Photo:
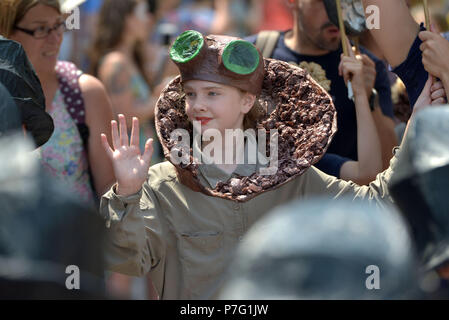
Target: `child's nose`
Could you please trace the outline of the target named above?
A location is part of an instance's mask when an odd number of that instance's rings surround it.
[[[195,112],[202,112],[207,111],[207,105],[204,100],[200,98],[196,98],[194,103],[193,108]]]

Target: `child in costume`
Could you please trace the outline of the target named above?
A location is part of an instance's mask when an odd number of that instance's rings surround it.
[[[218,296],[234,251],[248,229],[265,214],[275,207],[295,199],[306,199],[321,195],[337,198],[366,199],[367,204],[382,206],[391,204],[387,183],[395,170],[396,156],[392,160],[390,167],[368,186],[361,186],[327,175],[312,166],[325,152],[336,129],[336,113],[330,97],[304,70],[280,61],[264,58],[251,43],[235,38],[213,35],[205,37],[196,31],[186,31],[177,38],[170,51],[170,56],[179,68],[181,76],[174,79],[163,91],[157,105],[156,114],[156,127],[168,161],[149,168],[152,151],[151,140],[147,141],[144,155],[139,152],[138,119],[134,117],[130,142],[129,143],[124,115],[119,116],[120,132],[116,121],[112,122],[113,149],[103,134],[102,139],[105,149],[112,160],[117,183],[102,197],[100,208],[110,232],[106,260],[109,270],[139,277],[149,272],[161,299],[212,299]],[[209,129],[215,129],[222,134],[227,129],[261,129],[267,132],[267,141],[271,141],[269,131],[276,130],[278,139],[278,160],[275,175],[262,175],[260,169],[268,165],[260,162],[253,164],[248,161],[250,150],[247,143],[237,151],[246,154],[244,163],[227,165],[197,163],[191,155],[187,164],[175,161],[180,152],[177,140],[172,134],[176,129],[183,129],[191,134],[200,122],[202,133]],[[352,75],[352,83],[355,94],[365,92],[361,65],[342,64],[341,70],[346,80]],[[422,99],[422,104],[430,104],[430,91]],[[194,141],[192,149],[198,148]]]

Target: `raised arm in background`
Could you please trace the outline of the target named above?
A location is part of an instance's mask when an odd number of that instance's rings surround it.
[[[375,179],[376,175],[382,171],[382,166],[381,147],[377,131],[369,105],[368,97],[365,86],[365,80],[363,72],[364,68],[363,62],[356,58],[352,50],[349,50],[351,56],[347,57],[342,55],[339,71],[340,75],[344,77],[346,83],[351,80],[354,93],[357,123],[357,138],[358,161],[348,161],[343,164],[340,171],[340,178],[344,180],[351,180],[360,185],[367,184]],[[350,48],[349,40],[347,42]]]
[[[372,5],[379,7],[380,19],[380,29],[371,29],[370,31],[376,42],[379,46],[388,62],[393,67],[395,67],[402,63],[406,58],[419,31],[419,26],[415,21],[411,15],[405,0],[362,0],[365,7]]]

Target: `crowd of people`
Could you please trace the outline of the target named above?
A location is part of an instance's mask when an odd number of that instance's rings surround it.
[[[104,290],[91,290],[90,295],[130,299],[379,298],[449,297],[449,232],[447,194],[449,146],[446,126],[449,83],[448,42],[447,1],[432,2],[431,29],[425,29],[420,1],[360,0],[364,7],[374,5],[379,8],[380,29],[365,30],[357,40],[345,36],[331,20],[324,0],[87,0],[79,6],[80,30],[67,30],[66,20],[74,11],[62,12],[60,0],[2,0],[0,7],[0,62],[0,112],[0,143],[5,143],[0,162],[8,171],[0,181],[48,181],[48,186],[28,189],[26,207],[17,206],[17,189],[0,187],[0,202],[21,214],[19,219],[35,221],[38,207],[47,208],[49,221],[56,213],[76,222],[75,210],[103,218],[104,246],[91,248],[104,254],[104,261],[92,260],[91,266],[75,240],[66,243],[76,248],[80,265],[93,270],[103,269]],[[273,176],[262,175],[258,170],[267,164],[249,162],[248,140],[243,146],[227,146],[227,130],[261,129],[277,131],[279,169]],[[347,276],[357,268],[378,263],[389,276],[385,291],[325,290],[325,280],[351,289],[361,276]],[[173,160],[182,151],[171,134],[179,128],[190,134],[197,132],[210,138],[187,148],[216,162],[180,164]],[[21,237],[20,231],[12,234],[7,229],[17,223],[6,210],[0,228],[0,256],[15,257],[10,244]],[[15,249],[32,259],[48,259],[61,266],[68,260],[47,254],[33,256],[27,249],[29,239]],[[9,155],[31,154],[28,161],[39,171],[30,175],[22,161],[8,165]],[[34,225],[67,239],[70,233],[60,223]],[[15,287],[0,259],[0,286]],[[34,142],[32,150],[22,151],[8,144],[13,136],[18,145]],[[439,285],[429,289],[423,284],[430,273],[437,275]],[[60,200],[68,193],[68,214],[63,210]],[[53,245],[39,250],[62,255]],[[237,251],[237,274],[229,269]],[[40,195],[58,189],[58,199]],[[83,216],[76,227],[93,222]],[[346,270],[346,259],[358,262]],[[34,237],[43,237],[45,232],[35,229]],[[233,161],[223,164],[218,154]],[[267,265],[258,269],[263,256]],[[218,140],[221,147],[210,152]],[[236,159],[242,154],[243,164]]]

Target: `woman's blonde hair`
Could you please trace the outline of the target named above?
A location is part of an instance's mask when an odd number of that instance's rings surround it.
[[[55,9],[60,13],[60,4],[58,0],[0,0],[0,35],[9,38],[13,32],[15,27],[23,18],[28,11],[36,5],[41,4],[51,7]]]

